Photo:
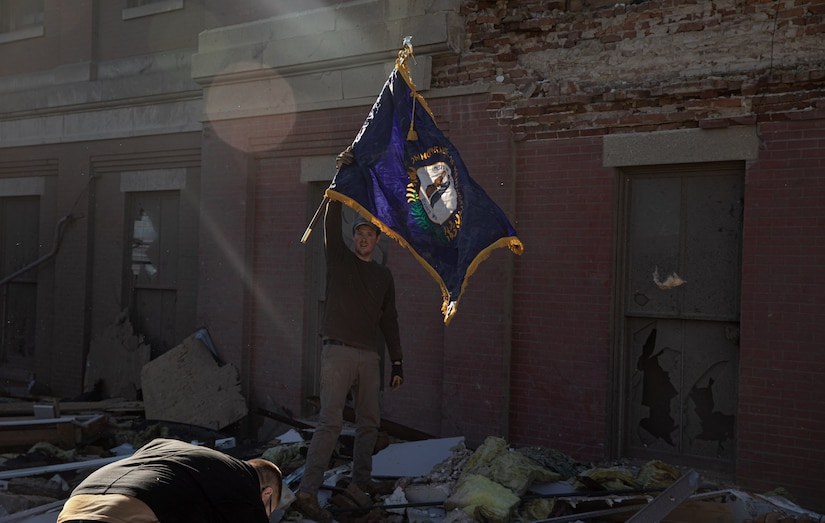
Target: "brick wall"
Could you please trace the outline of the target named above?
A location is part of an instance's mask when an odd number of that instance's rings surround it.
[[[756,125],[763,145],[758,160],[748,163],[746,174],[741,353],[736,478],[744,486],[756,489],[786,488],[810,509],[822,508],[825,428],[820,419],[825,350],[821,342],[825,302],[823,286],[823,140],[825,136],[825,59],[821,44],[825,26],[825,4],[817,1],[680,2],[663,0],[618,4],[611,2],[472,1],[461,4],[467,31],[464,48],[458,54],[434,58],[433,88],[485,83],[491,86],[486,110],[475,114],[509,129],[514,143],[516,203],[512,211],[526,252],[515,264],[509,429],[512,444],[537,444],[560,448],[581,459],[600,459],[613,435],[608,434],[611,333],[610,327],[615,197],[614,172],[601,167],[602,134]],[[484,166],[483,154],[461,149],[469,166]]]
[[[248,381],[249,365],[244,314],[247,304],[247,293],[251,291],[251,281],[247,280],[249,248],[247,242],[251,224],[248,217],[251,178],[249,159],[244,155],[244,151],[233,146],[243,140],[239,131],[227,125],[210,125],[204,131],[200,209],[201,222],[199,246],[200,265],[198,279],[198,324],[207,327],[224,361],[232,362],[240,369],[244,382]]]
[[[511,124],[515,136],[532,139],[754,123],[754,114],[821,109],[824,74],[820,41],[825,28],[825,6],[816,1],[782,2],[755,0],[747,2],[717,1],[702,2],[648,1],[633,5],[562,11],[563,3],[517,2],[464,2],[462,11],[467,21],[466,50],[435,60],[433,86],[442,87],[478,82],[498,85],[501,92],[494,98],[499,118]]]
[[[303,322],[305,310],[305,250],[299,241],[303,232],[299,230],[301,223],[294,218],[304,216],[307,202],[306,185],[299,183],[300,166],[298,158],[261,159],[257,166],[254,192],[255,220],[253,266],[253,283],[249,288],[253,323],[250,330],[253,334],[249,344],[257,349],[251,354],[255,400],[261,401],[261,394],[297,407],[301,405],[300,398],[302,379],[301,368],[303,340]]]
[[[746,217],[744,235],[739,429],[737,474],[757,488],[769,489],[781,484],[823,507],[821,495],[825,490],[825,476],[821,472],[825,464],[825,423],[820,414],[825,408],[822,380],[825,369],[825,323],[825,211],[825,120],[760,125],[764,147],[760,160],[748,169],[746,192]]]
[[[519,444],[545,445],[565,451],[581,459],[602,459],[606,454],[604,442],[606,428],[609,349],[610,293],[612,276],[614,180],[612,171],[601,168],[601,140],[595,138],[532,141],[519,143],[517,151],[517,210],[519,236],[525,244],[524,259],[518,260],[514,289],[513,362],[511,416],[511,439]]]

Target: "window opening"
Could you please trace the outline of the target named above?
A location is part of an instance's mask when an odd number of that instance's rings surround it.
[[[129,233],[128,270],[130,295],[126,298],[130,304],[131,319],[135,328],[152,347],[152,357],[162,354],[173,347],[176,341],[176,311],[178,295],[178,275],[179,191],[130,192],[131,217],[128,221]]]
[[[21,31],[42,26],[44,21],[44,0],[0,0],[0,33],[5,33]]]

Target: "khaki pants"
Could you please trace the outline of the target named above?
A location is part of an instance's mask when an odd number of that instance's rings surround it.
[[[348,392],[352,388],[355,402],[356,430],[353,454],[352,481],[358,483],[371,481],[372,458],[380,421],[380,358],[377,352],[364,350],[342,345],[324,345],[322,352],[320,384],[320,402],[319,424],[313,435],[308,451],[304,473],[298,489],[316,495],[343,426],[343,412]]]

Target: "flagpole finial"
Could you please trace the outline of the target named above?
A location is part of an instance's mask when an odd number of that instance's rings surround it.
[[[412,76],[407,63],[407,59],[414,56],[412,42],[412,36],[410,34],[403,39],[403,48],[398,52],[398,56],[396,60],[396,68],[405,80],[410,88],[411,92],[411,96],[414,105],[417,94],[415,85],[413,81]],[[414,128],[414,118],[411,118],[410,125],[407,136],[407,141],[416,141],[418,136]]]
[[[412,37],[413,36],[409,35],[404,37],[402,44],[402,49],[399,51],[398,56],[396,63],[397,66],[400,67],[406,66],[406,60],[414,55],[412,43]]]

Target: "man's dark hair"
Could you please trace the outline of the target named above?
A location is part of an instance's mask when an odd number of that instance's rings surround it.
[[[283,479],[282,473],[279,467],[268,460],[255,458],[247,461],[257,472],[261,488],[271,487],[273,491],[272,497],[275,501],[275,509],[281,498]]]

